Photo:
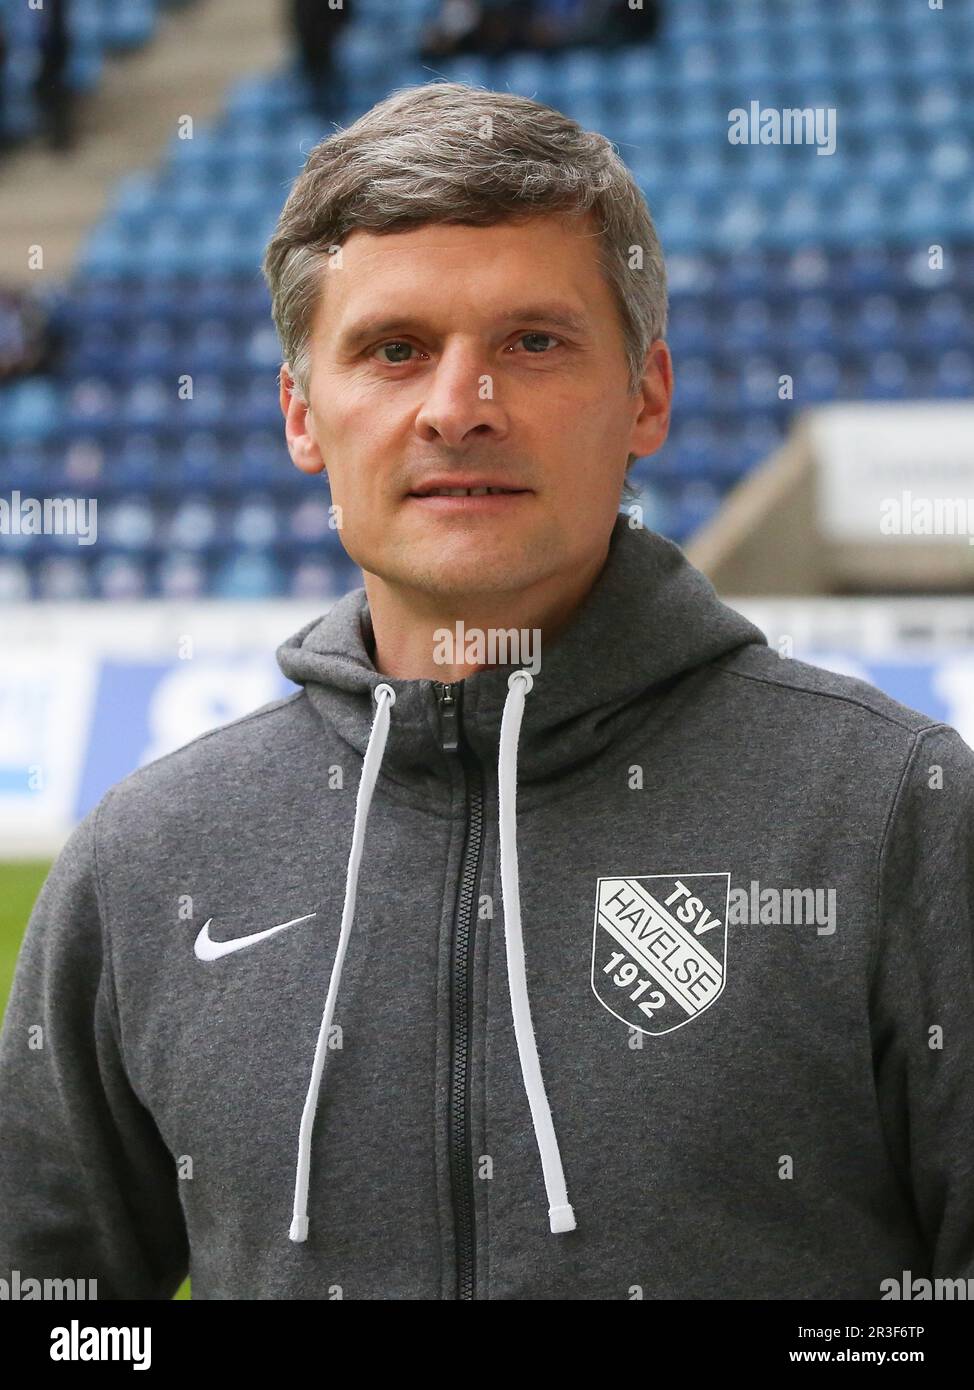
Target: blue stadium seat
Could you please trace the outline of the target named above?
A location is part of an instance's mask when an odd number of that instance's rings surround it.
[[[280,527],[274,500],[265,494],[247,496],[236,505],[230,521],[230,535],[234,542],[241,547],[260,548],[270,546],[278,539]]]
[[[94,567],[93,582],[97,597],[109,601],[130,601],[150,597],[150,583],[145,561],[137,555],[108,554],[97,558]]]
[[[1,557],[0,562],[0,603],[12,603],[26,601],[33,596],[29,569],[25,561],[11,557]]]
[[[194,600],[206,597],[208,592],[209,578],[205,561],[196,553],[172,552],[161,558],[155,578],[155,584],[160,597],[168,599]]]
[[[162,530],[165,546],[191,552],[205,550],[218,536],[217,508],[208,497],[200,495],[190,495],[183,498],[164,522]]]
[[[70,601],[94,596],[88,567],[80,557],[71,555],[53,555],[42,558],[36,569],[36,587],[33,596],[45,600]]]
[[[284,591],[284,570],[273,554],[268,552],[247,550],[231,556],[219,564],[214,583],[214,593],[220,598],[256,599],[280,596]]]
[[[160,436],[150,431],[124,431],[119,438],[112,477],[114,482],[128,490],[139,488],[150,489],[165,471],[167,460],[167,450]]]
[[[952,349],[937,357],[933,364],[933,375],[932,390],[939,396],[970,400],[974,395],[974,351],[966,349]]]
[[[297,560],[290,566],[286,581],[286,592],[289,597],[304,599],[309,598],[318,598],[332,602],[353,587],[353,572],[318,558]],[[2,592],[2,581],[0,581],[0,592]]]
[[[29,378],[4,386],[0,391],[0,430],[7,444],[18,445],[24,441],[36,441],[49,436],[61,422],[63,407],[62,394],[55,382],[38,378]]]
[[[661,41],[608,51],[586,45],[552,56],[518,50],[499,59],[462,55],[435,64],[442,76],[538,96],[610,135],[646,193],[667,254],[676,390],[672,435],[661,453],[638,468],[649,516],[678,540],[712,514],[727,488],[777,446],[798,408],[835,399],[969,398],[974,392],[974,338],[970,286],[974,281],[974,121],[967,96],[974,45],[974,0],[951,0],[949,17],[907,0],[859,0],[851,7],[811,0],[682,0],[667,7]],[[0,387],[0,480],[83,490],[104,502],[105,549],[96,560],[51,544],[4,554],[0,595],[323,596],[359,580],[329,522],[327,485],[294,470],[284,446],[276,377],[281,357],[258,264],[288,183],[326,131],[290,61],[277,73],[253,75],[231,87],[218,118],[172,139],[158,167],[126,175],[80,252],[75,277],[50,311],[66,345],[52,373]],[[338,45],[349,88],[348,119],[396,85],[429,80],[430,73],[413,55],[388,63],[391,43],[409,53],[438,0],[405,0],[391,11],[379,0],[361,0]],[[756,96],[765,107],[834,105],[838,109],[837,152],[825,157],[806,147],[729,144],[728,113]],[[77,0],[76,83],[95,81],[108,53],[150,37],[158,18],[156,0]],[[3,128],[33,120],[30,64],[8,60]],[[13,52],[23,59],[31,22],[17,6],[11,22]],[[792,377],[795,399],[779,398],[784,375]]]

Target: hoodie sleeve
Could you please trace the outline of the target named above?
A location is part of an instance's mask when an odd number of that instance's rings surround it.
[[[170,1299],[188,1270],[188,1244],[178,1194],[175,1164],[150,1115],[131,1088],[124,1065],[104,917],[101,910],[94,845],[97,807],[72,833],[44,883],[26,928],[0,1039],[0,1279],[28,1279],[96,1279],[98,1299]]]
[[[974,1278],[974,753],[953,728],[938,726],[918,733],[892,807],[879,863],[879,916],[872,1003],[874,1062],[879,1103],[891,1154],[912,1200],[929,1255],[928,1278]]]

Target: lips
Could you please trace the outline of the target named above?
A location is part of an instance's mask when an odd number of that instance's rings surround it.
[[[433,477],[428,479],[407,494],[410,497],[427,498],[433,496],[459,496],[514,495],[527,491],[515,484],[488,477],[475,477],[466,483],[461,483],[457,478],[448,476],[439,478]]]
[[[410,493],[412,497],[462,496],[513,495],[525,491],[524,489],[496,486],[472,486],[467,488],[461,487],[444,487]]]
[[[444,516],[462,514],[467,516],[500,514],[517,507],[523,499],[534,494],[528,489],[508,489],[483,486],[466,489],[451,488],[425,492],[408,494],[405,500],[429,514]]]

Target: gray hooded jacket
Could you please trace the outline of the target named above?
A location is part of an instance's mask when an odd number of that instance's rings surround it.
[[[880,1299],[884,1279],[974,1275],[974,755],[957,734],[853,679],[780,657],[670,542],[619,517],[601,577],[530,680],[508,664],[453,684],[385,678],[375,670],[365,590],[352,591],[278,650],[281,668],[301,689],[140,769],[116,785],[72,834],[47,878],[28,926],[0,1041],[0,1279],[96,1279],[99,1298],[168,1299],[189,1271],[195,1299]]]

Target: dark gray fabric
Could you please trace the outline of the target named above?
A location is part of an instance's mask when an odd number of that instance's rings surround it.
[[[571,624],[547,651],[526,702],[519,752],[517,851],[531,1015],[577,1230],[554,1236],[511,1023],[497,844],[497,742],[510,668],[480,672],[464,683],[464,728],[485,769],[484,840],[472,961],[470,1094],[478,1299],[878,1299],[886,1277],[974,1277],[974,855],[974,755],[957,734],[856,680],[778,656],[754,627],[725,606],[672,542],[618,520],[606,568]],[[302,689],[139,770],[116,785],[74,833],[52,869],[29,923],[0,1042],[0,1276],[97,1278],[100,1297],[168,1298],[189,1269],[195,1298],[453,1299],[456,1259],[448,1147],[451,937],[466,825],[466,791],[457,761],[441,750],[433,683],[396,680],[388,745],[369,820],[356,914],[335,1013],[341,1045],[328,1051],[313,1138],[307,1243],[289,1241],[298,1127],[339,929],[358,780],[374,708],[367,605],[358,589],[280,648],[281,667]],[[720,956],[720,914],[727,916],[722,989],[696,1012],[692,984],[631,992],[602,967],[613,941],[595,917],[600,878],[628,884],[608,913],[641,894],[698,889],[711,923],[674,926],[658,942],[691,936]],[[834,922],[765,922],[749,907],[765,889],[834,892]],[[213,940],[228,941],[312,913],[313,918],[213,962],[197,960],[192,943],[208,919]]]

